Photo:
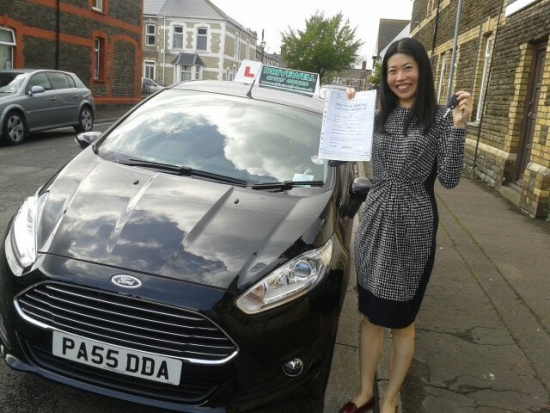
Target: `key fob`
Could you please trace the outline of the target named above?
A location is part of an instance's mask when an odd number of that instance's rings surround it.
[[[457,95],[452,95],[447,104],[447,107],[451,109],[453,109],[457,106],[458,102],[458,100]]]

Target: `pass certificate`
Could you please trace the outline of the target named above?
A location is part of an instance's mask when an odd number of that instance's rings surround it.
[[[318,158],[328,160],[353,161],[369,161],[371,157],[374,120],[376,101],[376,91],[369,91],[357,92],[354,99],[349,100],[345,91],[331,90],[325,103]]]

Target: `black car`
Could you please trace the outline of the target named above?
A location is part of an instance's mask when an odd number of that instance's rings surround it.
[[[86,148],[23,204],[10,223],[0,249],[0,336],[2,356],[10,367],[86,390],[147,405],[188,412],[244,411],[294,394],[323,395],[328,378],[340,312],[352,264],[349,249],[352,219],[367,190],[361,178],[354,178],[352,164],[317,159],[324,101],[315,97],[221,81],[197,81],[171,86],[140,103],[102,135],[92,131],[78,136],[78,143]]]

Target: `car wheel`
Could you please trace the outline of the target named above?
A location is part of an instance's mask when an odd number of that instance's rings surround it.
[[[89,106],[84,106],[80,111],[78,120],[78,124],[74,128],[77,133],[86,132],[92,130],[93,126],[93,114]]]
[[[23,117],[20,112],[14,111],[10,111],[6,116],[5,121],[3,127],[2,139],[2,143],[9,145],[14,145],[21,144],[26,136],[26,128],[25,121]]]

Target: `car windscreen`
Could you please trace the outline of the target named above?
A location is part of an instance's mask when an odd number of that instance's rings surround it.
[[[24,80],[27,76],[26,74],[14,73],[0,73],[0,93],[6,93],[10,94],[15,93],[19,90]]]
[[[98,148],[99,155],[107,159],[122,162],[126,160],[142,160],[156,163],[182,166],[242,180],[252,184],[291,181],[326,181],[330,169],[326,162],[317,160],[322,119],[321,114],[278,104],[212,93],[176,90],[165,90],[139,107],[110,132],[101,142]]]

